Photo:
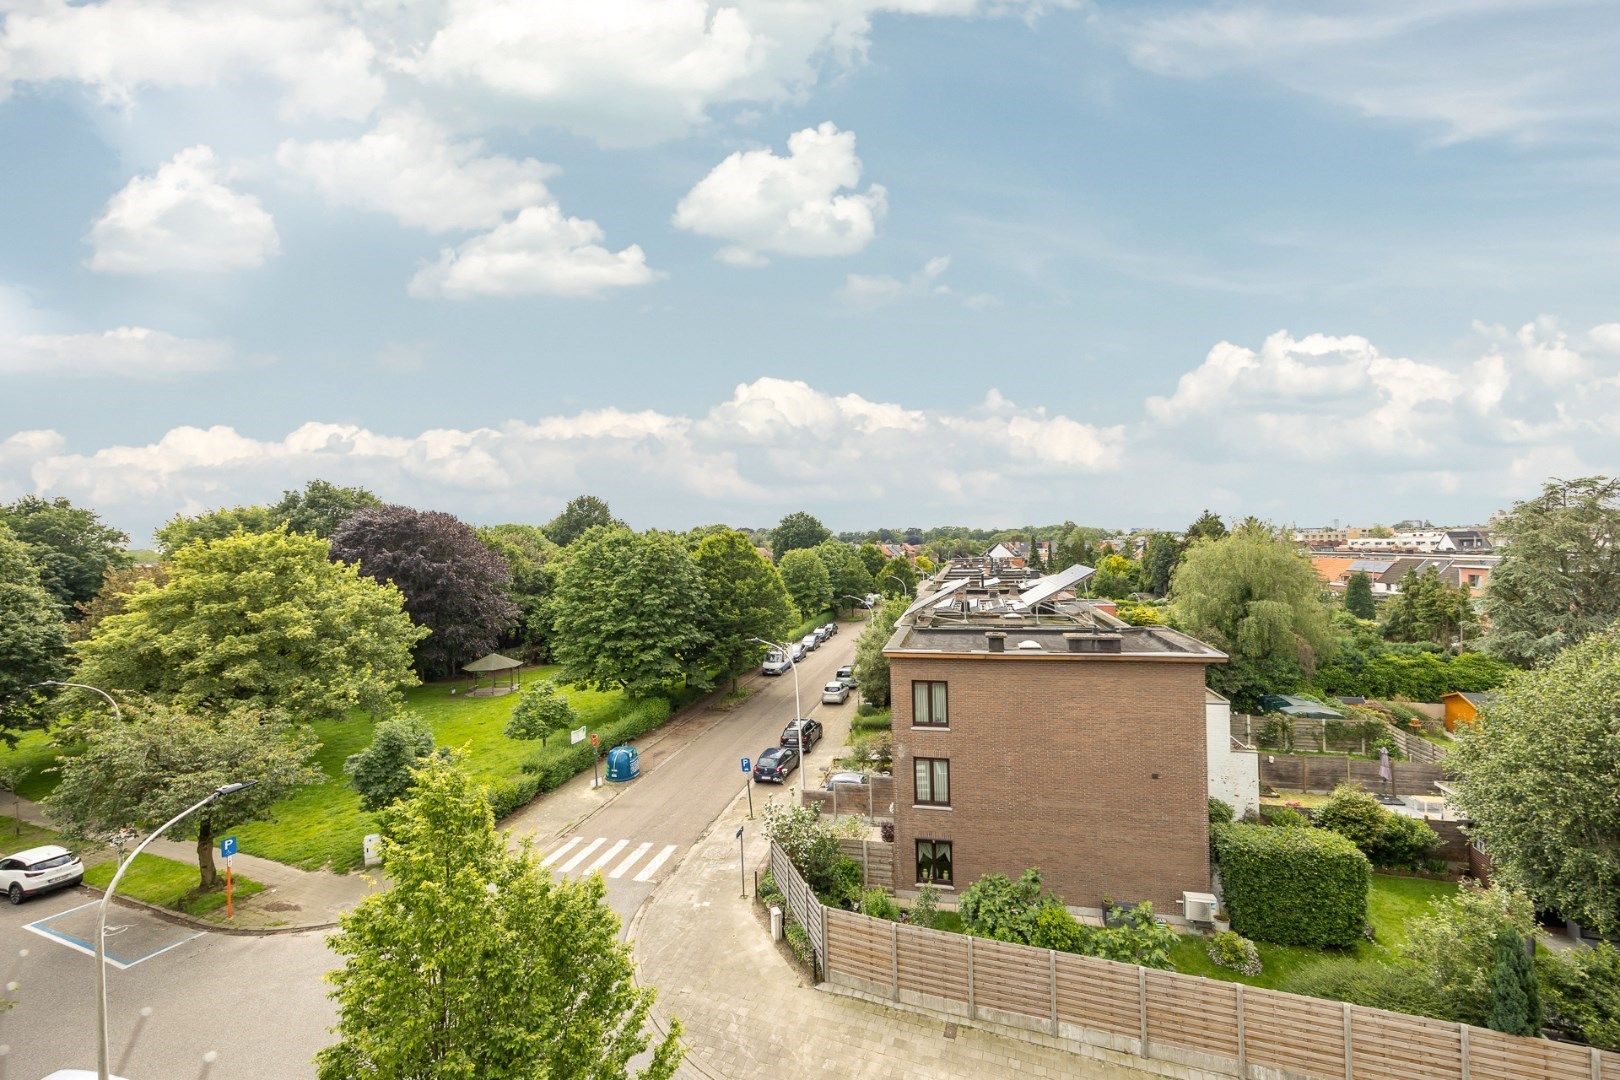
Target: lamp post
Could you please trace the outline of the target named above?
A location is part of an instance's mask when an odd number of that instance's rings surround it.
[[[879,580],[894,580],[902,587],[902,595],[913,593],[914,589],[906,584],[904,580],[893,574],[886,574]]]
[[[52,686],[76,688],[90,691],[100,695],[109,703],[117,719],[121,721],[121,711],[117,702],[105,691],[96,687],[81,683],[51,680],[47,680],[31,685],[36,686]]]
[[[870,610],[872,606],[864,597],[857,597],[852,594],[844,594],[841,598],[851,599],[860,607]]]
[[[148,836],[119,866],[100,901],[95,942],[99,1080],[110,1080],[109,1048],[105,962],[105,939],[107,910],[121,877],[143,850],[169,828],[190,815],[226,796],[256,785],[257,780],[222,785],[198,802],[171,819]]]
[[[794,678],[795,701],[794,724],[798,730],[798,750],[801,760],[799,765],[801,801],[805,791],[805,781],[804,783],[806,750],[799,682],[796,663],[791,649],[783,644],[756,637],[751,640],[782,651],[787,658]]]

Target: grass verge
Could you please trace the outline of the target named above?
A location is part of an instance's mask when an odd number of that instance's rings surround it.
[[[220,888],[204,892],[198,889],[199,871],[196,866],[170,859],[142,853],[119,882],[118,894],[195,916],[205,916],[224,908],[226,901],[222,875]],[[111,860],[87,868],[85,878],[87,884],[104,889],[117,869]],[[240,874],[233,874],[233,891],[236,902],[263,891],[263,885]]]

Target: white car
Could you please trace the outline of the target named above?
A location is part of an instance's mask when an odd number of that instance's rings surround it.
[[[821,701],[825,704],[844,704],[848,699],[850,691],[842,682],[834,681],[826,684],[822,690]]]
[[[61,846],[47,845],[16,853],[0,861],[0,888],[12,904],[21,904],[25,898],[55,889],[75,886],[83,882],[84,866],[76,854]]]

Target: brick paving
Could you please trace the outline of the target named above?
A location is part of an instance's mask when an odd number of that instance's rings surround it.
[[[728,808],[641,910],[630,929],[641,978],[658,990],[657,1014],[681,1019],[689,1054],[679,1073],[682,1080],[768,1076],[775,1078],[836,1076],[877,1080],[925,1077],[970,1080],[1004,1077],[1064,1077],[1079,1080],[1140,1080],[1153,1074],[962,1026],[948,1039],[944,1020],[817,990],[779,952],[755,916],[752,900],[743,900],[735,828],[743,823],[748,866],[762,865],[768,849],[758,820],[747,822],[746,805],[739,800]]]

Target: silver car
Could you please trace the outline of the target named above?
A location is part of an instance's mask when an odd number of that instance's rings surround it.
[[[841,682],[836,681],[825,684],[820,700],[825,704],[843,704],[848,700],[850,689]]]
[[[779,650],[772,650],[765,658],[762,665],[762,673],[766,675],[780,675],[790,671],[790,662],[787,656]]]
[[[817,649],[820,645],[821,641],[814,632],[806,635],[801,639],[800,643],[807,652]]]

